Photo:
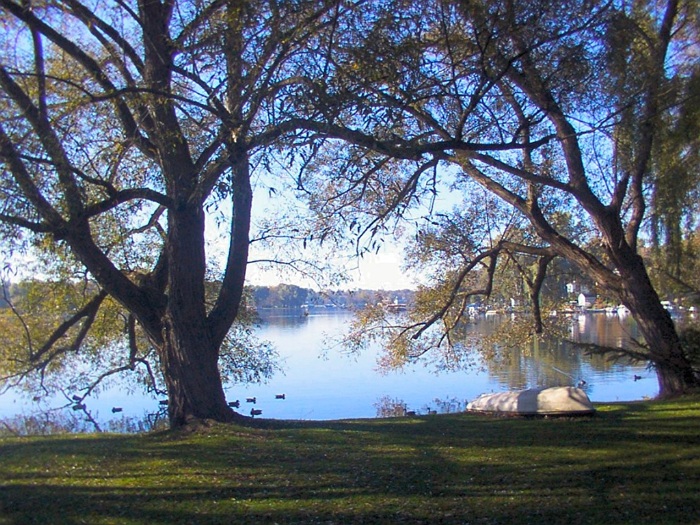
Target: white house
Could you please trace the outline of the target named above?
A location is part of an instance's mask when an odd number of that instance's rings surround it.
[[[577,305],[581,308],[588,308],[592,306],[595,302],[598,297],[595,295],[580,293],[578,297]]]

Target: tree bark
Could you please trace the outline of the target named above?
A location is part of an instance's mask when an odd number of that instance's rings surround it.
[[[534,330],[536,334],[541,334],[545,328],[542,320],[542,316],[540,300],[541,291],[546,275],[548,264],[552,261],[553,257],[551,256],[546,256],[544,257],[540,257],[537,262],[537,270],[534,281],[529,279],[528,280],[530,299],[533,309],[533,314],[535,322],[535,326]]]
[[[622,301],[628,308],[636,321],[648,347],[649,358],[656,371],[659,384],[659,397],[671,397],[684,394],[700,387],[700,380],[696,375],[684,351],[674,323],[669,313],[662,305],[656,291],[651,283],[641,258],[634,253],[625,267],[620,295]]]
[[[645,340],[650,361],[656,370],[659,383],[659,397],[670,397],[680,395],[700,387],[700,382],[685,354],[673,321],[661,302],[659,297],[650,280],[643,260],[633,247],[627,244],[619,219],[612,214],[603,214],[595,217],[603,234],[608,254],[617,272],[611,270],[554,231],[538,209],[530,209],[529,218],[541,237],[546,240],[559,255],[571,261],[585,273],[616,294],[624,305],[629,309]]]
[[[192,418],[209,419],[226,422],[234,419],[234,412],[227,406],[218,365],[219,347],[213,340],[207,319],[205,295],[205,281],[206,259],[204,244],[204,213],[200,205],[183,203],[169,213],[168,252],[169,265],[168,280],[169,295],[163,322],[163,341],[160,351],[161,364],[169,396],[168,409],[171,429],[184,425]]]
[[[222,422],[234,421],[236,415],[227,404],[218,367],[218,349],[208,341],[200,339],[186,327],[179,327],[173,323],[169,323],[164,345],[160,350],[161,361],[168,394],[168,411],[170,427],[175,428],[183,426],[196,419],[211,419]]]

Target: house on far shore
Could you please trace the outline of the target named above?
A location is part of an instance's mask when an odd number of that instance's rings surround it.
[[[590,308],[595,302],[598,296],[592,294],[580,293],[578,296],[577,305],[579,308],[584,309]]]

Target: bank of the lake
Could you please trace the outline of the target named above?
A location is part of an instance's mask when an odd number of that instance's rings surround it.
[[[0,523],[105,524],[321,523],[528,524],[695,524],[700,522],[700,396],[681,400],[600,405],[594,417],[567,419],[492,418],[465,414],[319,422],[258,421],[251,427],[215,425],[188,433],[172,432],[138,435],[71,435],[40,437],[0,438]]]

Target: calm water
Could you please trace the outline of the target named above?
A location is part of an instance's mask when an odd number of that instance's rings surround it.
[[[552,348],[543,344],[530,352],[522,353],[511,352],[507,361],[499,364],[481,362],[467,370],[436,372],[434,366],[417,364],[400,371],[384,373],[377,369],[376,352],[367,351],[358,356],[347,356],[339,350],[324,353],[324,339],[345,330],[350,318],[346,315],[317,314],[308,316],[272,317],[266,321],[264,336],[275,343],[285,360],[286,376],[276,377],[270,384],[228,389],[229,399],[241,399],[241,412],[248,412],[253,405],[244,403],[245,397],[256,397],[256,408],[262,409],[264,417],[291,419],[325,419],[387,416],[402,408],[419,413],[462,410],[467,403],[482,393],[541,386],[576,385],[582,378],[586,383],[585,388],[592,401],[632,400],[655,396],[658,391],[656,376],[642,365],[612,364],[600,357],[591,358],[567,345]],[[588,315],[572,321],[571,334],[583,341],[617,344],[636,334],[631,320],[601,315]],[[503,319],[496,316],[483,318],[470,329],[476,333],[489,333],[498,328]],[[285,400],[275,400],[275,394],[285,394]]]
[[[253,407],[262,410],[262,417],[285,419],[329,419],[378,417],[398,414],[406,410],[422,413],[462,410],[467,402],[484,393],[540,386],[574,385],[584,379],[587,393],[593,401],[627,401],[656,396],[658,389],[655,374],[643,366],[611,363],[600,357],[588,357],[581,351],[566,345],[538,345],[523,352],[509,352],[502,363],[479,363],[467,370],[436,372],[434,366],[416,364],[399,371],[384,373],[377,370],[376,351],[369,350],[359,355],[347,355],[339,349],[328,349],[327,341],[346,329],[351,318],[347,313],[313,313],[307,317],[296,312],[286,315],[267,315],[259,337],[274,343],[280,355],[284,372],[276,375],[267,385],[233,385],[226,388],[228,400],[240,400],[240,412],[248,414]],[[584,341],[615,345],[636,334],[632,320],[598,314],[591,314],[571,320],[570,328],[572,336]],[[139,418],[158,409],[157,400],[139,395],[128,395],[115,388],[102,393],[98,399],[87,399],[88,408],[96,421],[105,422],[114,418],[110,408],[117,405],[124,410],[116,416],[123,418]],[[39,406],[10,394],[0,395],[0,418],[50,408],[45,401]],[[497,329],[502,320],[497,316],[483,318],[469,328],[474,334],[485,334]],[[256,404],[246,402],[247,397],[256,397]],[[285,399],[275,398],[284,393]]]

